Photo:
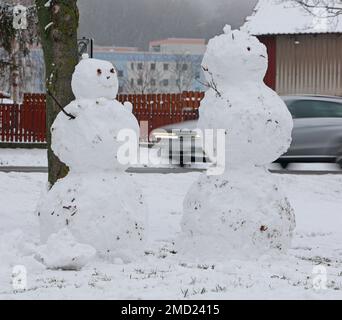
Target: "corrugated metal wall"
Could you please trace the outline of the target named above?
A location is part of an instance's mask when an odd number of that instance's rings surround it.
[[[334,95],[342,96],[342,34],[320,34],[318,35],[280,36],[277,37],[277,71],[276,86],[278,94],[311,94]]]

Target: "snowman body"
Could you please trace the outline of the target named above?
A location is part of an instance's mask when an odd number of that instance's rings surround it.
[[[94,59],[83,59],[76,67],[72,81],[72,87],[76,100],[71,103],[64,109],[76,118],[70,119],[60,112],[51,128],[52,138],[52,149],[61,161],[68,165],[70,171],[66,178],[59,180],[46,195],[41,202],[38,209],[40,220],[42,242],[46,243],[52,234],[57,234],[60,230],[67,228],[75,239],[81,243],[93,246],[99,255],[111,259],[119,258],[125,261],[130,261],[143,252],[145,236],[145,219],[147,212],[143,194],[130,175],[124,173],[127,166],[120,163],[117,157],[118,151],[123,142],[118,139],[119,134],[122,129],[134,131],[137,141],[139,137],[139,126],[136,119],[130,110],[115,100],[118,88],[118,83],[115,69],[111,63]]]
[[[194,184],[184,200],[184,214],[182,223],[181,250],[188,255],[198,256],[200,250],[205,257],[215,259],[219,258],[255,257],[272,252],[285,252],[289,245],[295,225],[295,221],[292,207],[282,191],[277,180],[264,167],[281,156],[290,147],[293,122],[291,116],[284,103],[274,92],[262,82],[267,69],[267,49],[254,37],[240,31],[231,31],[230,27],[225,27],[225,34],[210,40],[202,64],[208,83],[212,84],[201,103],[199,125],[202,132],[207,129],[224,129],[226,134],[225,145],[225,170],[222,176],[203,176]]]

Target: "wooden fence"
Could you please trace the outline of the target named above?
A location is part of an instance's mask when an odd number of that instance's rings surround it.
[[[204,92],[185,92],[181,94],[157,94],[135,95],[120,95],[116,98],[123,103],[127,101],[133,103],[133,112],[140,124],[144,121],[148,128],[148,134],[155,129],[164,126],[189,120],[193,120],[198,118],[198,110],[200,103],[204,96]],[[46,96],[43,94],[25,94],[23,103],[21,105],[5,104],[0,104],[0,142],[13,143],[23,142],[34,143],[41,143],[46,141]]]
[[[45,94],[25,94],[23,103],[21,105],[13,104],[0,104],[0,142],[17,142],[40,143],[45,142],[46,138],[46,117]]]

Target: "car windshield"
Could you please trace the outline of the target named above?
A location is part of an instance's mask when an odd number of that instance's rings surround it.
[[[291,114],[292,114],[293,118],[336,118],[342,117],[342,103],[335,102],[331,101],[319,100],[311,100],[291,100],[285,101]]]

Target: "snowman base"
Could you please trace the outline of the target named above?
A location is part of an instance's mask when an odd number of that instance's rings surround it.
[[[126,262],[134,260],[143,250],[145,238],[145,225],[146,207],[142,194],[130,176],[124,173],[118,173],[76,174],[70,173],[66,178],[58,181],[46,195],[38,207],[41,229],[41,240],[45,244],[51,235],[57,233],[66,227],[78,243],[90,245],[96,249],[97,255],[112,261],[119,258]]]
[[[295,219],[292,207],[280,189],[276,178],[264,169],[254,167],[249,170],[231,170],[220,176],[212,176],[202,175],[198,181],[194,184],[184,201],[184,215],[182,223],[182,233],[179,241],[180,251],[182,255],[195,260],[199,257],[210,260],[245,259],[254,259],[266,254],[285,253],[291,243],[292,234],[295,227]]]

